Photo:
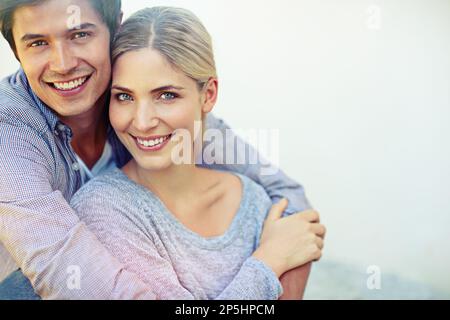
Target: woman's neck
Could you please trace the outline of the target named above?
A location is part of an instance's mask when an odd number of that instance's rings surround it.
[[[197,184],[196,182],[201,174],[201,169],[196,167],[195,164],[179,165],[172,165],[165,169],[159,170],[146,170],[138,165],[134,159],[130,163],[125,166],[123,170],[131,179],[147,188],[157,195],[160,199],[164,200],[169,198],[175,200],[189,199],[195,191]]]
[[[147,188],[155,194],[164,204],[167,209],[188,229],[204,237],[215,237],[224,234],[231,224],[240,205],[242,190],[241,183],[237,177],[231,179],[228,175],[190,165],[173,165],[165,170],[151,171],[139,168],[134,160],[122,169],[130,179]]]

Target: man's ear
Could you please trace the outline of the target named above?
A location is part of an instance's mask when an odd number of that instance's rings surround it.
[[[216,78],[210,78],[205,86],[203,90],[202,100],[202,111],[203,113],[207,113],[211,112],[215,105],[217,101],[218,95],[218,79]]]

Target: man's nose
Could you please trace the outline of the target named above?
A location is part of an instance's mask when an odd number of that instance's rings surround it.
[[[68,46],[63,44],[56,44],[52,49],[51,59],[50,64],[50,68],[53,72],[61,74],[67,74],[77,67],[78,60],[73,54]]]
[[[145,133],[158,126],[159,120],[155,107],[151,104],[147,103],[141,103],[136,110],[134,117],[133,122],[134,127],[141,133]]]

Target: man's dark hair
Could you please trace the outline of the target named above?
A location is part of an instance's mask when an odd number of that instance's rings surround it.
[[[13,19],[14,13],[18,8],[26,6],[37,5],[48,0],[0,0],[0,27],[2,35],[8,42],[15,55],[17,56],[16,46],[14,41],[12,29],[13,25]],[[98,13],[110,31],[111,41],[112,43],[117,30],[121,13],[121,0],[89,0],[92,6]]]

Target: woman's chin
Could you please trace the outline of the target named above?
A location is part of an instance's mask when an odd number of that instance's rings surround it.
[[[168,169],[172,166],[174,165],[170,159],[166,160],[166,159],[147,159],[143,160],[136,160],[137,164],[141,169],[154,172],[167,170]]]

